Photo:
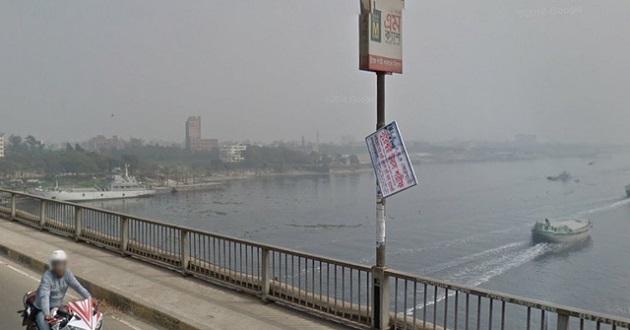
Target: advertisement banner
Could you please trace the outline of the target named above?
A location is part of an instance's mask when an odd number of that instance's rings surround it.
[[[414,170],[396,122],[392,122],[367,137],[366,141],[369,153],[379,187],[383,197],[387,197],[417,185],[417,181]]]
[[[360,70],[393,73],[402,73],[402,11],[404,8],[404,0],[361,0],[361,13],[359,18],[360,48]]]

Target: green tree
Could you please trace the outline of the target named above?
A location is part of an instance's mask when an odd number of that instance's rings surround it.
[[[41,141],[37,140],[34,136],[30,135],[28,135],[25,140],[24,142],[29,150],[34,151],[38,151],[42,150],[44,146]]]
[[[21,136],[14,135],[10,135],[8,139],[8,143],[7,150],[10,153],[18,153],[22,152],[24,148],[23,143],[22,145],[23,140]]]

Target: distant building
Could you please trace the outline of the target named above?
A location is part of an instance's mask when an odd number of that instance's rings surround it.
[[[0,158],[3,158],[5,155],[4,144],[5,146],[4,139],[4,133],[0,133]]]
[[[113,149],[118,149],[120,144],[120,141],[117,135],[113,135],[109,140],[108,138],[107,144],[108,148]]]
[[[238,163],[244,161],[244,157],[243,153],[246,151],[247,147],[246,145],[235,144],[237,145],[227,145],[221,146],[220,151],[220,157],[221,161],[229,163]]]
[[[118,149],[120,146],[121,140],[120,142],[119,138],[115,135],[110,138],[105,137],[107,136],[102,135],[98,135],[90,139],[85,143],[84,142],[84,146],[87,150],[94,151],[100,151],[110,149]]]
[[[104,148],[107,142],[107,138],[103,135],[98,135],[98,136],[91,138],[87,143],[87,149],[92,151],[96,151],[100,150]]]
[[[356,140],[355,141],[355,136],[351,135],[345,135],[341,137],[341,144],[344,145],[354,144]]]
[[[515,145],[520,146],[532,146],[536,144],[537,142],[537,136],[534,134],[517,134],[519,135],[515,135],[514,140]]]
[[[186,122],[186,134],[185,139],[186,145],[186,149],[192,151],[210,151],[217,147],[218,147],[218,139],[203,139],[201,136],[201,116],[190,116]]]
[[[216,139],[199,139],[197,140],[193,140],[190,146],[189,150],[194,151],[210,151],[218,147],[218,140]]]
[[[201,116],[190,116],[186,122],[186,149],[191,150],[193,149],[193,142],[201,139]]]

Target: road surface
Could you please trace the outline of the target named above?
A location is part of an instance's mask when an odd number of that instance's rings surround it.
[[[0,257],[0,329],[21,329],[21,317],[15,312],[21,308],[22,298],[25,292],[35,290],[39,282],[40,275],[3,257]],[[158,329],[130,317],[122,314],[116,311],[105,310],[104,328],[114,330],[141,330]],[[77,297],[75,293],[69,290],[67,298]]]

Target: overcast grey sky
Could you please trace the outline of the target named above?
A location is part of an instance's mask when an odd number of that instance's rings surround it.
[[[375,118],[375,74],[358,71],[358,27],[359,0],[304,0],[168,1],[164,0],[52,1],[1,0],[0,7],[0,130],[10,134],[32,134],[47,141],[82,140],[98,134],[182,141],[187,115],[202,115],[204,136],[236,140],[313,139],[318,130],[323,141],[338,141],[341,135],[365,136],[373,130]],[[403,18],[404,74],[387,77],[387,120],[398,120],[405,138],[430,140],[467,139],[506,140],[518,133],[534,133],[546,141],[630,142],[630,0],[555,1],[453,0],[408,0]]]

